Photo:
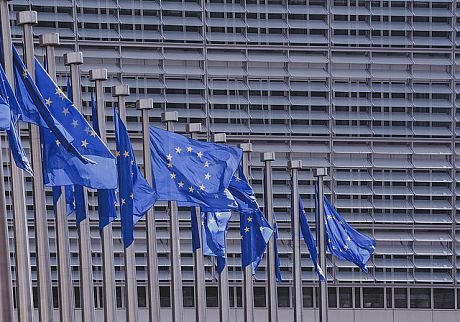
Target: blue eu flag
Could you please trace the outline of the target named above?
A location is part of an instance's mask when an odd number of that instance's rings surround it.
[[[341,260],[346,260],[355,263],[362,271],[367,272],[366,264],[375,250],[376,243],[375,240],[362,234],[349,225],[337,212],[326,197],[324,195],[324,208],[325,222],[327,241],[327,245],[330,252]]]
[[[117,185],[115,158],[107,147],[83,116],[50,77],[46,72],[38,61],[35,63],[37,84],[42,96],[46,98],[45,101],[47,108],[65,128],[72,138],[74,143],[77,147],[78,152],[82,154],[86,159],[94,160],[96,163],[85,163],[67,151],[60,139],[50,132],[45,130],[43,134],[46,155],[44,155],[44,180],[46,185],[52,186],[75,185],[80,185],[96,189],[115,189]]]
[[[199,236],[199,231],[200,227],[198,227],[197,216],[198,215],[202,215],[200,214],[202,213],[198,214],[196,212],[196,207],[191,206],[191,220],[192,240],[192,252],[195,253],[197,249],[201,248],[201,242]]]
[[[133,149],[125,126],[119,116],[115,109],[114,114],[117,152],[116,152],[118,173],[119,189],[120,206],[122,233],[123,241],[126,248],[134,241],[134,226],[137,222],[154,204],[158,198],[157,194],[149,185],[138,169]]]
[[[0,122],[0,130],[6,130],[10,129],[11,117],[9,98],[5,87],[11,87],[7,80],[5,73],[2,67],[0,65]],[[10,99],[17,100],[14,96]]]
[[[275,272],[276,278],[278,283],[282,282],[282,278],[281,271],[280,261],[278,249],[278,245],[277,244],[279,236],[277,223],[275,215],[273,215],[273,221],[272,225],[273,225],[274,242],[275,262]]]
[[[97,194],[98,202],[99,228],[102,229],[116,219],[117,215],[116,210],[116,198],[115,189],[99,189]],[[97,110],[96,104],[92,92],[91,94],[92,123],[94,129],[98,135],[100,135],[100,131],[98,123]]]
[[[218,266],[218,271],[220,274],[225,266],[226,250],[226,237],[228,229],[228,224],[231,217],[231,212],[210,212],[202,212],[202,229],[203,251],[204,255],[221,258],[218,262],[222,261]]]
[[[152,126],[150,132],[150,137],[152,161],[153,185],[159,196],[159,200],[172,200],[200,206],[206,209],[218,209],[222,211],[236,208],[235,204],[227,189],[233,174],[237,168],[242,156],[241,149],[218,144],[197,141],[178,134],[163,130]]]
[[[73,186],[65,186],[66,209],[66,214],[68,215],[72,214],[75,210],[75,202]],[[53,206],[56,211],[56,205],[61,195],[61,187],[53,187]]]
[[[318,262],[318,254],[315,241],[312,234],[306,215],[302,201],[299,194],[299,210],[300,216],[299,220],[300,226],[300,233],[304,240],[310,253],[310,257],[313,263],[315,269],[321,281],[325,281],[325,276]]]

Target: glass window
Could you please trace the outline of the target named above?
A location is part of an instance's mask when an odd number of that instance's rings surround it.
[[[345,288],[343,287],[339,289],[339,304],[340,308],[352,308],[352,288],[346,287],[348,288]]]
[[[278,287],[277,291],[278,299],[278,307],[290,307],[290,288],[288,287]]]
[[[117,308],[122,308],[123,306],[123,291],[122,287],[118,286],[116,288],[116,302]]]
[[[331,308],[337,308],[337,295],[336,288],[330,287],[328,289],[328,307]]]
[[[147,294],[146,287],[144,286],[138,286],[137,288],[138,306],[138,307],[142,308],[146,308],[147,306]],[[161,300],[160,301],[161,303]]]
[[[53,303],[53,308],[55,308],[55,309],[59,308],[59,295],[58,288],[56,287],[52,287]]]
[[[417,289],[411,289],[410,292],[410,307],[413,308],[431,308],[431,294],[430,289],[426,288],[421,289],[415,288]]]
[[[309,287],[303,287],[303,307],[306,308],[312,308],[313,306],[313,288]]]
[[[366,308],[383,308],[384,306],[384,289],[380,288],[363,288],[363,307]]]
[[[218,288],[216,287],[206,287],[206,303],[207,307],[218,307]]]
[[[391,288],[387,288],[386,290],[386,294],[387,298],[386,297],[387,302],[386,306],[387,308],[391,308],[393,307],[392,300],[392,290]]]
[[[184,307],[194,307],[194,287],[192,286],[184,286],[183,289],[183,303]]]
[[[454,290],[452,289],[434,289],[434,297],[433,295],[434,303],[434,308],[437,309],[454,309]]]
[[[81,288],[77,287],[72,288],[74,289],[74,294],[75,308],[79,309],[81,308],[80,299],[80,289]]]
[[[355,291],[355,308],[361,308],[361,290],[360,288],[356,288]]]
[[[237,287],[235,288],[236,294],[237,307],[243,307],[242,300],[242,287]]]
[[[168,286],[160,286],[160,307],[169,307],[171,306],[170,301],[170,287]]]
[[[266,288],[264,287],[254,287],[253,291],[254,293],[254,307],[266,307]]]

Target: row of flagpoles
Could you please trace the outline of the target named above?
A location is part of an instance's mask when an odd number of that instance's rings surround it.
[[[102,248],[104,321],[116,321],[115,281],[113,249],[112,222],[116,216],[114,187],[118,185],[124,250],[126,321],[137,322],[137,291],[133,235],[135,222],[146,213],[149,321],[160,321],[158,265],[153,205],[157,199],[168,201],[169,220],[172,321],[183,322],[182,287],[178,205],[191,206],[194,258],[196,322],[206,321],[205,286],[203,254],[216,256],[219,275],[219,315],[222,322],[230,321],[227,267],[225,263],[225,237],[229,216],[223,219],[221,211],[236,210],[240,212],[240,230],[242,243],[244,322],[254,322],[253,277],[268,243],[267,261],[269,322],[278,321],[276,282],[281,280],[276,242],[277,232],[273,209],[272,182],[272,163],[275,159],[275,153],[263,153],[264,171],[264,208],[268,221],[264,217],[258,206],[253,189],[248,182],[250,156],[253,152],[251,143],[240,144],[240,150],[221,144],[226,142],[226,134],[214,134],[212,140],[215,144],[198,142],[198,135],[201,131],[201,124],[188,124],[186,129],[192,140],[174,134],[174,123],[178,121],[178,112],[166,112],[161,115],[168,131],[149,127],[149,112],[153,107],[153,99],[139,99],[136,104],[142,115],[144,178],[138,169],[126,129],[125,97],[129,95],[129,87],[122,84],[114,87],[112,93],[117,99],[119,112],[114,113],[117,150],[116,163],[118,183],[89,182],[91,173],[102,170],[82,152],[89,143],[83,134],[79,150],[68,139],[68,135],[53,118],[48,109],[58,103],[62,120],[70,113],[74,118],[69,128],[75,145],[77,127],[87,125],[84,131],[101,148],[91,155],[104,164],[104,152],[109,163],[113,157],[107,147],[103,82],[107,79],[107,69],[94,69],[90,71],[90,80],[94,82],[96,101],[92,101],[92,128],[82,115],[81,77],[79,67],[84,61],[81,51],[64,54],[65,65],[70,67],[71,89],[66,97],[56,84],[56,68],[54,48],[59,45],[59,37],[56,33],[40,35],[40,45],[45,47],[46,72],[35,58],[32,25],[37,23],[37,14],[33,11],[19,12],[17,22],[23,26],[25,68],[12,46],[7,0],[0,0],[3,57],[6,77],[4,86],[17,86],[16,93],[22,105],[37,104],[37,113],[46,120],[49,131],[29,122],[32,160],[32,170],[23,151],[11,148],[11,155],[18,165],[11,163],[17,309],[19,322],[32,322],[32,289],[23,175],[19,167],[33,173],[34,216],[37,260],[39,316],[40,322],[53,322],[51,291],[51,269],[44,182],[53,186],[53,199],[55,208],[59,303],[60,321],[75,321],[67,215],[75,210],[78,224],[81,314],[83,322],[95,322],[90,228],[86,186],[97,190]],[[324,205],[323,177],[327,175],[326,169],[317,169],[315,173],[318,185],[316,206],[319,248],[318,253],[299,196],[298,176],[302,161],[294,160],[288,163],[292,178],[291,205],[292,216],[294,321],[302,322],[301,235],[306,242],[320,280],[320,322],[327,322],[326,246],[337,257],[364,265],[368,258],[353,258],[348,252],[349,246],[345,240],[354,234],[351,227],[345,226],[342,218]],[[0,217],[0,322],[13,321],[13,298],[6,215]],[[75,158],[84,174],[69,193],[68,181],[43,171],[52,163],[59,161],[58,153],[64,153],[64,158]],[[216,182],[217,186],[225,181],[227,189],[208,196],[204,183],[209,186],[217,174],[223,177]],[[216,242],[218,250],[209,250],[208,232],[216,235],[223,231],[223,243]],[[146,199],[142,209],[138,209],[134,185],[143,189]],[[6,214],[5,186],[0,180],[0,211]],[[209,160],[219,163],[217,170],[211,170],[210,164],[200,149],[213,149]],[[2,91],[6,106],[10,109],[16,100],[13,90],[8,96]],[[15,126],[14,122],[7,135],[11,147]],[[325,222],[324,209],[329,209],[328,218],[332,223]],[[110,170],[105,179],[113,181]],[[194,171],[196,166],[202,167],[204,172]],[[194,166],[189,174],[189,161]],[[216,227],[216,219],[224,225]],[[33,93],[40,96],[34,102]],[[0,166],[0,177],[4,175]],[[326,245],[326,234],[330,241]],[[198,176],[206,178],[197,181]]]

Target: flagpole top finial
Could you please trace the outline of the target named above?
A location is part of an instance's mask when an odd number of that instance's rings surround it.
[[[136,102],[136,106],[137,108],[142,110],[147,109],[153,109],[153,105],[154,103],[153,99],[149,98],[146,98],[142,99],[138,99]]]
[[[261,160],[262,162],[273,161],[275,160],[275,153],[273,152],[265,152],[261,154]]]
[[[93,81],[104,81],[108,79],[107,73],[107,69],[91,69],[89,72],[90,80]]]
[[[166,112],[162,113],[161,118],[162,118],[162,122],[177,122],[178,120],[178,113],[177,111],[174,111],[170,112]]]
[[[244,152],[252,152],[253,150],[252,143],[243,143],[239,144],[239,146],[243,151]]]
[[[302,161],[300,160],[291,160],[289,161],[288,162],[288,168],[292,170],[295,169],[301,169],[302,167]]]
[[[328,174],[328,169],[326,168],[317,168],[315,169],[314,170],[314,176],[316,177],[323,176],[327,176]]]
[[[83,53],[81,52],[71,52],[64,54],[64,57],[65,65],[70,65],[74,64],[78,65],[83,63]]]
[[[212,135],[212,139],[214,143],[226,143],[227,141],[226,133],[215,133],[213,134]]]
[[[200,123],[190,123],[186,124],[186,132],[189,133],[198,133],[202,132],[202,124]]]
[[[41,34],[39,37],[39,42],[40,46],[56,46],[60,45],[59,33],[56,33],[52,32],[54,33],[49,33]]]
[[[16,18],[19,25],[32,24],[38,24],[37,13],[36,11],[21,11],[17,13]]]
[[[129,96],[130,94],[130,90],[129,85],[121,84],[120,84],[112,87],[112,95],[113,97],[124,96]]]

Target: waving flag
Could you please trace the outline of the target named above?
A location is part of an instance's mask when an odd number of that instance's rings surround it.
[[[228,229],[228,224],[231,217],[231,212],[202,212],[202,230],[203,250],[203,254],[209,256],[213,256],[218,258],[218,272],[221,273],[226,264],[226,237]]]
[[[201,215],[201,211],[200,214],[197,214],[196,209],[197,208],[192,206],[191,209],[191,220],[192,240],[192,252],[195,253],[197,249],[201,248],[201,242],[199,236],[199,231],[200,227],[198,227],[197,216],[198,215],[202,216]]]
[[[11,87],[7,80],[5,73],[2,67],[0,65],[0,130],[10,130],[11,116],[9,98],[6,88],[9,87],[12,94]],[[14,96],[10,99],[17,100]]]
[[[277,244],[279,236],[278,233],[278,228],[276,218],[274,214],[273,215],[273,224],[272,222],[274,233],[274,241],[273,246],[274,244],[275,260],[275,272],[276,278],[278,283],[282,282],[282,278],[281,271],[280,261]]]

